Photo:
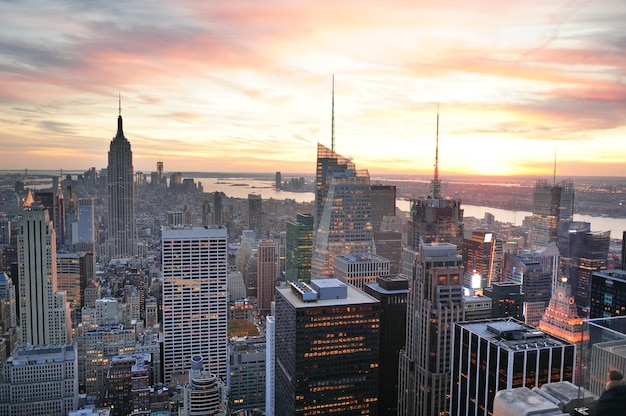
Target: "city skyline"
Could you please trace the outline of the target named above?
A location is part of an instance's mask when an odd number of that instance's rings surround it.
[[[551,175],[556,155],[559,175],[626,176],[626,143],[621,139],[626,129],[623,107],[626,97],[626,61],[621,26],[626,16],[626,7],[617,0],[545,2],[482,2],[470,5],[450,0],[431,2],[300,2],[293,4],[274,0],[260,3],[247,0],[229,3],[177,2],[90,3],[29,1],[0,4],[5,30],[0,33],[0,66],[3,169],[83,169],[106,166],[106,150],[114,134],[120,92],[126,134],[133,147],[135,171],[153,171],[158,160],[164,161],[168,171],[289,172],[314,171],[316,143],[331,145],[331,92],[334,73],[335,150],[374,173],[432,173],[436,114],[439,105],[439,166],[446,174],[523,175]]]

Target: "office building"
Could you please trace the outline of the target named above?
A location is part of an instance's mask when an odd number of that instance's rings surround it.
[[[65,215],[63,194],[55,188],[55,192],[36,191],[34,195],[34,200],[37,204],[34,204],[35,209],[40,210],[46,210],[56,232],[56,243],[58,247],[62,247],[65,243]]]
[[[166,383],[171,382],[174,375],[186,375],[193,356],[198,355],[205,357],[211,373],[225,380],[227,360],[227,321],[228,305],[227,288],[228,268],[227,245],[227,232],[224,227],[183,227],[163,228],[162,233],[162,309],[164,348],[164,379]]]
[[[486,320],[482,321],[455,323],[454,328],[451,374],[452,378],[450,396],[450,414],[459,416],[472,415],[493,415],[493,403],[496,393],[500,390],[510,389],[524,386],[530,388],[539,387],[544,384],[565,381],[573,382],[574,370],[575,345],[544,333],[534,328],[513,320]]]
[[[191,361],[191,368],[188,373],[188,382],[183,386],[184,406],[179,416],[194,416],[198,415],[215,416],[225,416],[227,407],[225,402],[224,383],[218,376],[205,369],[204,362],[204,358],[200,355],[193,355]]]
[[[452,328],[455,322],[462,321],[464,312],[462,302],[462,277],[464,273],[461,256],[457,254],[457,246],[447,243],[437,243],[429,244],[421,243],[414,264],[414,270],[407,305],[407,333],[405,347],[400,353],[398,415],[412,415],[427,416],[445,414],[449,406],[448,396],[450,385],[450,372],[452,356]]]
[[[275,410],[275,391],[276,357],[275,353],[276,349],[275,338],[275,317],[272,315],[267,315],[265,323],[266,325],[266,355],[265,378],[265,412],[266,416],[274,416]]]
[[[590,303],[590,294],[592,273],[607,270],[610,238],[610,231],[600,232],[591,232],[589,223],[572,222],[561,223],[559,238],[561,244],[559,248],[561,253],[563,266],[562,271],[571,286],[576,305],[584,312],[588,311]]]
[[[376,282],[364,284],[364,292],[380,301],[380,337],[379,349],[380,355],[379,370],[378,415],[395,415],[397,411],[399,352],[405,346],[406,334],[407,297],[409,292],[408,280],[401,277],[377,277]]]
[[[494,233],[486,230],[474,230],[469,237],[464,239],[462,245],[462,255],[466,274],[464,281],[464,285],[469,288],[475,289],[479,289],[491,286],[492,281],[497,280],[497,273],[495,259],[496,239]]]
[[[462,301],[464,312],[464,321],[475,321],[487,319],[492,319],[492,300],[490,297],[478,294],[464,294]]]
[[[131,354],[127,355],[113,356],[106,369],[106,394],[102,402],[104,406],[111,409],[110,416],[122,416],[138,414],[149,414],[150,408],[150,391],[151,385],[150,362],[151,358],[150,354]]]
[[[374,231],[373,233],[375,252],[378,255],[389,260],[389,275],[398,275],[400,272],[400,264],[402,257],[402,233],[395,231]]]
[[[372,228],[374,232],[381,231],[381,224],[382,226],[384,216],[395,216],[396,212],[396,192],[397,194],[396,186],[375,184],[370,186],[372,208],[372,212],[371,216],[372,220]]]
[[[265,400],[266,382],[265,378],[266,366],[266,342],[265,337],[247,337],[243,338],[232,338],[229,342],[229,356],[228,379],[227,384],[228,388],[229,408],[232,413],[238,410],[246,410],[250,411],[256,408],[261,409],[265,407]]]
[[[136,237],[135,188],[131,144],[124,136],[122,123],[121,104],[116,136],[112,139],[108,155],[107,178],[108,202],[108,238],[107,253],[110,258],[131,257],[135,254],[134,246]]]
[[[346,170],[355,170],[356,168],[353,162],[336,153],[333,148],[332,150],[318,143],[317,150],[316,178],[315,201],[315,218],[314,229],[316,230],[319,226],[326,203],[327,196],[331,183],[332,178],[334,173],[340,173]]]
[[[77,353],[75,344],[58,344],[54,345],[19,345],[2,367],[3,374],[0,383],[0,414],[8,416],[64,416],[78,408],[79,398],[77,366]]]
[[[66,306],[66,293],[57,290],[57,275],[56,242],[55,231],[46,211],[24,211],[20,232],[18,236],[19,291],[21,342],[36,345],[64,344],[71,342],[71,322],[69,310]]]
[[[589,315],[591,319],[600,318],[606,318],[622,316],[626,316],[626,270],[607,270],[592,273],[590,307]]]
[[[248,196],[248,229],[253,230],[257,236],[263,236],[263,220],[262,203],[262,199],[260,195],[250,194]]]
[[[325,200],[325,205],[314,236],[312,259],[312,278],[325,278],[332,277],[334,270],[334,257],[341,254],[373,253],[374,248],[371,221],[371,210],[370,179],[367,170],[347,170],[332,174]]]
[[[312,279],[310,285],[302,282],[292,282],[289,287],[277,287],[275,297],[275,360],[275,416],[301,416],[311,414],[377,414],[380,319],[379,301],[351,286],[334,279]]]
[[[83,291],[85,290],[84,280],[81,276],[80,258],[78,254],[74,253],[57,253],[56,259],[57,267],[57,290],[66,292],[66,299],[69,304],[70,314],[74,323],[77,321],[77,312],[79,312],[82,306]]]
[[[0,364],[4,363],[16,346],[18,341],[17,313],[16,310],[16,289],[12,281],[5,272],[0,272]]]
[[[549,185],[546,180],[538,180],[535,185],[533,193],[532,228],[531,236],[532,240],[531,246],[533,250],[547,246],[551,243],[556,243],[558,238],[558,226],[560,221],[572,221],[574,212],[574,188],[573,183],[569,180],[564,181],[559,184]]]
[[[277,248],[275,243],[271,240],[260,240],[257,252],[257,301],[258,311],[268,312],[270,309],[278,274],[277,263]]]
[[[490,288],[484,288],[484,295],[492,299],[492,318],[512,318],[518,320],[523,320],[523,308],[524,296],[521,290],[521,285],[517,283],[494,282]]]
[[[313,229],[314,217],[310,214],[305,214],[297,213],[295,221],[288,221],[286,224],[286,278],[288,282],[293,281],[310,281],[311,275],[311,265],[313,241]]]
[[[385,276],[389,276],[389,260],[371,253],[358,253],[356,254],[342,254],[334,256],[334,277],[342,282],[350,284],[363,291],[366,283],[374,283],[378,277]]]
[[[77,209],[78,213],[77,220],[72,227],[72,249],[77,252],[82,251],[87,252],[96,253],[97,227],[95,220],[95,206],[93,198],[85,198],[83,199],[79,199]]]

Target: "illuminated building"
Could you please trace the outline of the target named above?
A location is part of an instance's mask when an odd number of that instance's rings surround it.
[[[351,286],[334,279],[312,279],[310,285],[302,282],[292,282],[289,287],[277,287],[275,297],[275,415],[280,416],[300,416],[312,414],[346,414],[377,415],[379,348],[379,301]]]
[[[226,407],[224,389],[224,384],[220,378],[204,368],[204,360],[202,356],[198,355],[194,355],[191,360],[191,368],[188,373],[188,381],[183,388],[184,402],[184,408],[179,414],[182,416],[197,416],[204,415],[209,416],[226,415]]]
[[[311,273],[311,266],[313,239],[313,229],[314,217],[310,214],[302,214],[298,213],[296,216],[296,221],[288,221],[286,225],[286,277],[287,281],[310,281]]]
[[[563,266],[563,273],[568,279],[577,306],[584,311],[588,311],[590,302],[590,296],[592,273],[607,269],[610,238],[610,231],[600,232],[591,232],[589,223],[574,222],[561,224],[559,239]]]
[[[378,409],[378,415],[395,415],[397,411],[399,351],[405,346],[406,334],[407,297],[409,292],[407,279],[400,277],[378,277],[374,283],[365,283],[364,292],[380,301],[380,345]]]
[[[107,180],[109,216],[108,229],[108,254],[110,258],[131,257],[135,254],[134,246],[136,237],[135,192],[135,186],[131,146],[129,141],[124,136],[122,125],[121,108],[120,104],[120,113],[118,117],[118,123],[117,133],[111,142],[108,154]]]
[[[450,414],[455,416],[478,415],[486,416],[493,414],[493,402],[497,391],[521,387],[534,388],[549,383],[564,381],[573,382],[575,345],[544,333],[534,328],[512,320],[486,320],[482,321],[456,323],[454,327],[453,346],[453,360],[451,368],[452,379],[450,395]]]
[[[24,211],[18,241],[19,287],[21,342],[36,345],[62,344],[71,342],[71,322],[65,292],[58,291],[57,284],[57,268],[55,231],[46,211]]]
[[[260,240],[257,252],[257,305],[259,311],[269,311],[271,306],[278,273],[277,266],[277,248],[275,243],[270,240]]]
[[[493,232],[481,230],[476,230],[471,232],[471,239],[464,239],[462,245],[462,255],[466,274],[464,284],[467,287],[475,289],[483,288],[491,286],[491,282],[495,280],[497,275],[495,257],[496,240]]]
[[[523,320],[523,304],[524,296],[521,292],[521,285],[516,283],[508,282],[494,282],[490,288],[484,288],[484,295],[490,297],[492,300],[492,318],[513,318],[517,320]]]
[[[336,153],[332,150],[318,143],[317,150],[316,179],[315,202],[316,207],[314,229],[318,229],[324,209],[328,192],[333,174],[343,172],[347,169],[356,170],[354,163],[348,159]]]
[[[81,263],[79,255],[75,253],[57,253],[57,290],[66,292],[66,299],[69,304],[70,312],[75,322],[77,312],[79,312],[82,305],[83,293],[85,287],[84,280],[81,275]]]
[[[413,264],[414,271],[407,303],[407,331],[405,348],[400,351],[399,366],[399,387],[398,416],[427,416],[445,414],[449,407],[450,369],[452,357],[452,328],[454,323],[463,320],[462,289],[462,277],[464,272],[461,255],[457,255],[457,246],[446,243],[421,243]]]
[[[186,374],[189,364],[195,354],[205,356],[211,373],[225,380],[227,361],[227,320],[228,308],[227,285],[228,272],[227,243],[227,232],[224,227],[181,227],[163,228],[162,233],[162,272],[163,276],[162,291],[162,318],[164,342],[164,382],[169,383],[174,375]]]
[[[374,251],[371,218],[370,178],[367,170],[352,170],[348,169],[343,172],[333,174],[328,190],[322,215],[314,236],[312,259],[312,278],[325,278],[332,277],[333,271],[334,256],[346,253],[370,253]]]
[[[342,254],[334,256],[334,277],[343,282],[348,283],[363,291],[366,283],[372,283],[376,281],[377,277],[384,276],[389,276],[389,260],[371,253],[360,253],[356,254]]]
[[[621,317],[626,316],[626,270],[606,270],[592,273],[591,289],[590,318],[600,318]]]
[[[111,409],[111,416],[124,416],[134,414],[146,413],[150,411],[150,389],[151,383],[150,366],[151,354],[134,354],[130,355],[120,355],[112,357],[106,369],[106,394],[103,400],[103,405]]]
[[[24,344],[17,347],[2,368],[2,378],[0,382],[0,414],[8,416],[64,416],[78,408],[79,401],[77,367],[77,353],[75,344],[38,345],[34,346]]]
[[[265,407],[265,398],[266,384],[265,380],[266,362],[266,344],[265,337],[247,337],[243,338],[232,338],[229,343],[228,382],[227,380],[228,392],[229,408],[231,412],[235,412],[239,410],[251,410]]]
[[[574,212],[574,188],[573,183],[569,180],[564,181],[557,185],[549,186],[546,180],[538,180],[535,185],[533,193],[532,228],[532,249],[535,250],[541,247],[546,247],[550,243],[556,243],[558,238],[558,226],[560,221],[572,221]]]

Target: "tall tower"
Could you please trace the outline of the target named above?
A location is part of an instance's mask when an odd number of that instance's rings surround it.
[[[263,230],[262,211],[262,198],[260,195],[250,194],[248,196],[248,223],[249,229],[255,231],[257,238],[261,238],[261,234]]]
[[[541,247],[546,247],[550,243],[556,243],[558,238],[558,226],[560,221],[572,221],[574,208],[574,190],[573,183],[569,180],[550,186],[546,180],[538,180],[535,186],[533,194],[532,237],[532,249],[535,250]]]
[[[55,231],[46,211],[25,211],[18,240],[19,291],[21,342],[34,345],[62,344],[71,342],[71,325],[69,310],[66,306],[66,293],[57,291],[57,277],[56,236]]]
[[[270,309],[278,273],[277,265],[277,247],[273,240],[260,240],[257,253],[257,292],[258,310],[268,312]]]
[[[227,316],[228,310],[227,281],[228,275],[227,232],[224,227],[214,227],[172,227],[162,229],[162,272],[163,276],[162,293],[164,345],[164,382],[169,383],[174,375],[185,375],[194,354],[204,356],[211,372],[226,381],[227,347]]]
[[[298,213],[296,216],[296,221],[288,221],[286,224],[286,277],[287,281],[310,281],[313,238],[313,229],[314,217],[310,214],[302,214]]]
[[[289,287],[277,287],[275,294],[276,301],[275,328],[275,416],[301,416],[313,414],[377,415],[380,308],[377,300],[353,287],[334,279],[312,280],[310,285],[300,282],[292,282]]]
[[[128,257],[134,254],[134,243],[136,236],[135,211],[135,189],[131,145],[124,135],[122,126],[121,105],[118,119],[117,133],[111,142],[108,154],[108,165],[107,170],[108,180],[107,185],[109,201],[109,216],[108,239],[109,254],[111,258]]]
[[[407,307],[407,330],[405,347],[400,352],[399,365],[398,416],[426,416],[447,414],[449,403],[447,396],[450,386],[451,349],[452,345],[452,328],[455,323],[463,320],[462,287],[463,266],[461,256],[457,254],[456,245],[445,243],[437,243],[427,244],[421,243],[413,267],[413,281],[410,285]]]
[[[333,174],[343,172],[347,169],[355,170],[355,166],[353,162],[336,153],[332,150],[318,143],[317,152],[316,180],[315,203],[316,207],[314,229],[318,228],[325,205],[328,192]]]
[[[417,250],[422,239],[425,243],[438,242],[445,242],[461,246],[463,237],[463,213],[460,200],[441,196],[441,183],[439,177],[438,160],[439,162],[438,138],[439,114],[437,114],[437,122],[436,145],[434,175],[431,185],[430,195],[411,200],[411,217],[408,223],[407,235],[409,247]]]
[[[367,170],[355,170],[347,169],[342,172],[334,173],[330,181],[322,215],[318,222],[314,238],[312,258],[312,278],[318,279],[332,277],[334,269],[334,256],[341,254],[371,253],[374,249],[373,244],[373,235],[371,223],[371,207],[370,178]]]

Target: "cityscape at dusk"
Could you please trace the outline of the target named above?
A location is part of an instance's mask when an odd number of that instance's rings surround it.
[[[626,176],[626,114],[626,54],[622,23],[626,20],[626,4],[619,0],[478,2],[405,0],[288,2],[282,0],[218,2],[180,1],[89,2],[30,0],[0,3],[0,99],[3,169],[81,169],[105,167],[107,150],[115,129],[120,94],[125,134],[132,143],[134,171],[152,171],[157,160],[165,160],[168,171],[256,172],[313,173],[317,142],[330,146],[333,78],[336,151],[376,174],[432,174],[437,108],[440,114],[440,169],[447,174],[551,176],[556,154],[559,176]]]

